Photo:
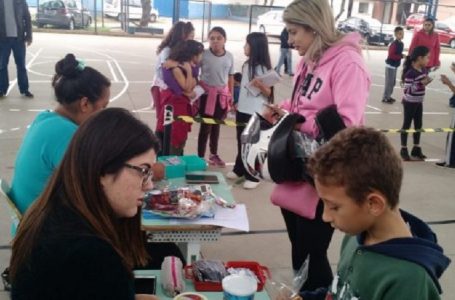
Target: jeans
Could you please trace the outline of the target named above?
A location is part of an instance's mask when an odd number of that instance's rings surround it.
[[[394,89],[396,82],[396,77],[397,69],[394,69],[387,67],[385,69],[385,83],[383,97],[384,100],[390,99]]]
[[[280,55],[278,63],[276,67],[275,66],[275,71],[278,73],[280,73],[281,66],[284,64],[285,59],[287,60],[288,70],[287,69],[287,74],[291,74],[293,73],[292,68],[292,53],[290,48],[280,48]]]
[[[17,70],[17,77],[19,89],[21,94],[27,92],[29,88],[29,84],[25,62],[26,52],[26,48],[25,41],[21,39],[10,37],[0,39],[0,92],[7,94],[9,85],[8,68],[9,58],[12,50]]]

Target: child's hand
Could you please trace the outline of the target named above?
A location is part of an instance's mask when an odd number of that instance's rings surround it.
[[[169,59],[165,61],[162,65],[162,67],[167,68],[165,69],[170,69],[178,66],[179,65],[177,61],[171,60]]]
[[[433,81],[433,78],[429,77],[431,76],[427,76],[420,82],[424,85],[427,85]]]
[[[263,85],[262,81],[257,78],[255,78],[251,81],[251,85],[252,85],[257,88],[260,89]]]
[[[446,85],[450,85],[451,83],[451,82],[446,75],[442,74],[441,75],[440,74],[442,83]]]
[[[187,73],[187,74],[191,74],[191,64],[189,62],[185,62],[184,64],[183,62],[183,67]]]
[[[271,104],[267,104],[265,107],[265,108],[262,113],[262,115],[269,123],[274,124],[285,114],[285,111],[280,108],[276,105]]]

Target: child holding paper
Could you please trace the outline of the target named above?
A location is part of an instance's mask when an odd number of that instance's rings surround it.
[[[240,91],[239,100],[237,106],[236,119],[237,123],[247,123],[253,114],[257,112],[260,113],[263,111],[263,105],[269,103],[273,95],[273,91],[272,87],[267,86],[260,80],[257,77],[266,73],[272,69],[267,38],[265,34],[257,32],[252,32],[246,38],[246,42],[244,46],[244,53],[248,58],[242,66],[242,79],[240,87]],[[246,180],[242,186],[246,189],[254,189],[259,185],[259,181],[246,172],[241,157],[241,148],[240,135],[246,126],[237,126],[237,139],[238,151],[235,164],[233,170],[227,173],[227,178],[232,179],[236,179],[244,175]],[[258,94],[253,94],[246,86],[251,85],[261,92]]]

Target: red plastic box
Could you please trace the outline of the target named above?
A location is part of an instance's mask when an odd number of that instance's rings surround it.
[[[267,276],[270,276],[270,273],[267,267],[261,265],[257,262],[251,261],[229,261],[224,264],[226,269],[231,268],[245,268],[249,269],[254,272],[259,281],[257,291],[262,291],[264,287],[266,280]],[[192,280],[196,291],[222,291],[222,287],[221,282],[203,282],[196,280],[196,279],[192,270],[192,266],[185,266],[185,277]]]

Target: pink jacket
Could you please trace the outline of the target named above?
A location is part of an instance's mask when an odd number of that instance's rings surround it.
[[[210,116],[214,115],[216,104],[218,94],[219,96],[220,105],[222,109],[227,111],[232,101],[232,97],[228,85],[224,86],[211,86],[207,84],[201,80],[199,83],[207,93],[207,99],[204,113]]]
[[[440,54],[440,43],[438,33],[434,32],[430,35],[426,33],[423,29],[422,29],[414,33],[408,53],[410,55],[415,47],[420,46],[426,46],[429,50],[429,61],[427,67],[429,68],[437,66],[440,66],[440,62],[439,58]]]
[[[297,68],[294,85],[295,86],[294,99],[287,100],[282,103],[281,107],[291,112],[295,112],[305,116],[306,120],[300,127],[301,131],[315,138],[319,133],[315,120],[316,113],[329,105],[335,104],[346,126],[364,125],[364,112],[366,107],[371,81],[370,77],[361,54],[360,42],[361,38],[358,33],[349,33],[340,42],[326,50],[317,64],[307,63],[303,57]],[[312,205],[311,209],[314,215],[317,203],[317,195],[314,188],[307,183],[302,183],[302,198],[307,199],[306,203]],[[282,188],[278,184],[271,196],[276,198],[282,194],[285,198],[287,193],[281,193]]]

